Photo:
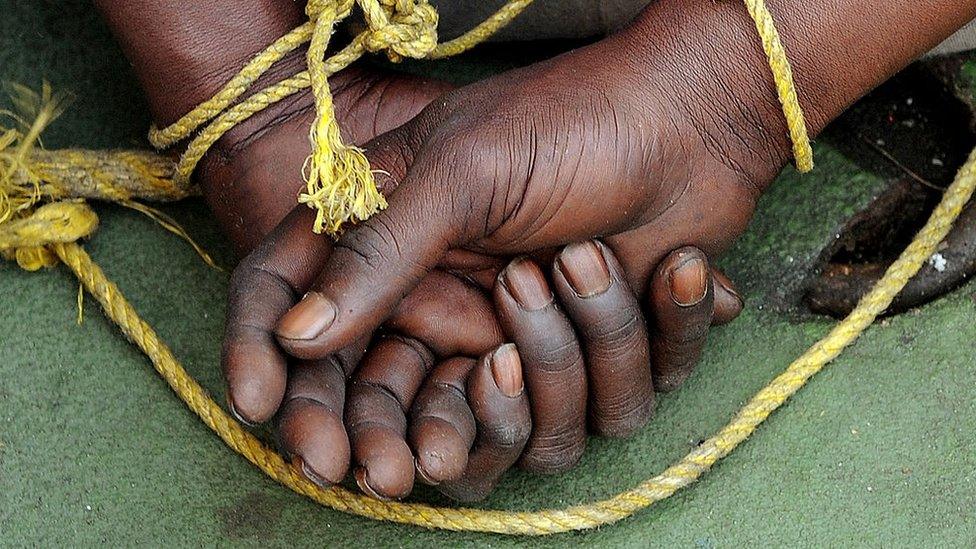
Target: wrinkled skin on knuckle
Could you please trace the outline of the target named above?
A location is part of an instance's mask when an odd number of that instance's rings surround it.
[[[551,334],[551,338],[547,340],[545,346],[533,349],[527,349],[522,352],[526,357],[526,362],[531,364],[538,372],[546,375],[555,376],[574,370],[582,368],[583,358],[579,345],[574,334]]]
[[[381,274],[385,277],[394,276],[411,277],[409,281],[391,281],[391,285],[411,287],[417,273],[424,273],[427,269],[418,258],[403,251],[403,247],[397,235],[402,233],[395,224],[399,222],[390,216],[386,216],[381,213],[371,218],[369,222],[357,225],[353,230],[346,231],[335,244],[335,253],[348,252],[358,263],[365,273],[372,275]],[[406,268],[392,270],[384,268],[391,264],[402,265]]]
[[[375,216],[370,223],[359,226],[354,230],[345,232],[336,243],[336,250],[343,249],[357,256],[362,264],[366,267],[375,269],[379,265],[388,260],[400,260],[405,258],[398,256],[399,246],[386,219],[380,216]]]
[[[555,433],[550,436],[531,440],[530,445],[522,456],[519,463],[522,468],[533,473],[552,474],[568,471],[578,464],[585,450],[585,437],[570,436],[566,433]]]
[[[344,422],[351,431],[364,431],[370,428],[388,428],[401,435],[406,433],[407,426],[406,411],[395,395],[387,388],[367,382],[353,381],[348,385],[347,394],[347,401],[358,405],[346,405],[344,413]]]
[[[500,450],[510,450],[524,446],[531,433],[531,424],[514,420],[508,420],[487,425],[483,424],[478,426],[485,439],[489,443]]]
[[[626,394],[606,400],[600,410],[590,411],[589,424],[593,434],[604,437],[617,438],[625,438],[630,436],[647,424],[654,414],[654,399],[653,395],[646,401],[639,401],[634,394]]]
[[[629,355],[628,351],[634,350],[645,343],[644,336],[645,332],[644,319],[637,310],[613,310],[594,322],[587,328],[591,345],[589,352],[606,358],[624,355]]]

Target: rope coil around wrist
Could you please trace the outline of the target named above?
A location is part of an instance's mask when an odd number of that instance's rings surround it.
[[[30,151],[48,117],[39,116],[30,132],[0,131],[0,252],[30,271],[62,260],[103,308],[107,316],[149,357],[156,369],[189,408],[230,446],[276,481],[330,508],[370,518],[439,529],[530,535],[540,535],[592,528],[617,522],[689,485],[746,439],[774,411],[863,332],[934,253],[976,188],[976,150],[972,153],[924,227],[853,312],[759,392],[723,428],[661,474],[609,499],[562,509],[521,512],[435,507],[423,504],[380,501],[337,487],[323,489],[308,481],[286,461],[229,416],[183,368],[163,342],[76,241],[94,232],[98,218],[86,204],[64,198],[78,196],[116,200],[138,196],[162,200],[178,199],[194,192],[187,184],[192,167],[190,150],[176,167],[161,157],[136,152],[106,153],[95,151]],[[284,81],[229,109],[229,105],[277,56],[313,34],[316,23],[305,24],[275,43],[213,97],[171,127],[152,131],[153,144],[173,143],[211,120],[194,140],[205,150],[220,129],[267,106],[269,100],[311,85],[312,77],[307,72]],[[798,169],[812,167],[812,155],[785,54],[762,0],[746,0],[767,52],[797,154]],[[341,20],[353,3],[315,3],[319,20]],[[437,45],[432,52],[446,55],[463,51],[492,32],[488,30],[466,41]],[[390,42],[378,34],[375,43],[360,36],[348,47],[356,52]],[[317,69],[327,72],[343,63],[332,58]],[[393,22],[392,3],[382,2],[382,13]],[[514,14],[529,2],[525,1],[507,4]],[[496,16],[496,23],[478,28],[491,29],[508,16]],[[393,49],[396,55],[410,54],[411,49]],[[429,22],[430,13],[415,16]],[[50,202],[37,208],[42,197]]]
[[[398,62],[405,58],[439,59],[459,54],[482,42],[521,13],[533,0],[510,0],[490,17],[458,38],[437,44],[437,11],[425,0],[310,0],[305,7],[309,20],[277,40],[257,55],[212,97],[166,128],[150,130],[149,138],[152,145],[161,151],[193,136],[177,165],[176,176],[180,181],[189,181],[195,167],[214,143],[231,128],[270,106],[306,88],[311,88],[315,104],[316,116],[310,128],[311,152],[303,167],[306,190],[298,199],[317,211],[312,230],[337,235],[344,224],[364,220],[387,206],[385,200],[378,191],[368,162],[361,149],[342,142],[327,79],[369,52],[385,52],[389,60]],[[307,69],[240,100],[249,88],[269,69],[286,55],[306,44]],[[351,15],[357,4],[367,25],[349,44],[329,58],[324,57],[336,25]]]

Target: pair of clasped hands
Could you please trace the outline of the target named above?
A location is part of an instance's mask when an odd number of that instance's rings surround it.
[[[665,93],[647,94],[648,82],[611,85],[611,67],[579,73],[597,54],[586,49],[461,88],[361,68],[332,78],[338,118],[348,139],[364,148],[390,208],[346,230],[337,241],[311,232],[315,211],[294,204],[295,186],[281,193],[282,166],[300,166],[308,150],[307,131],[312,111],[301,108],[236,151],[229,165],[203,166],[202,178],[229,177],[263,213],[226,208],[225,226],[235,226],[244,250],[257,243],[233,274],[223,357],[230,406],[237,417],[253,425],[276,418],[280,447],[307,478],[324,487],[339,482],[351,471],[363,493],[380,498],[405,498],[418,481],[433,485],[452,498],[468,501],[484,498],[512,465],[543,474],[570,470],[584,453],[587,435],[628,437],[652,417],[656,391],[674,390],[687,378],[699,357],[709,326],[730,321],[743,307],[728,278],[709,265],[708,255],[723,250],[742,229],[752,210],[757,188],[705,147],[691,121],[677,116]]]
[[[346,70],[330,79],[343,138],[364,148],[390,207],[366,221],[348,228],[337,241],[312,233],[313,210],[295,205],[314,107],[308,94],[293,97],[232,131],[204,160],[196,175],[219,222],[246,257],[233,273],[222,360],[233,414],[252,425],[274,419],[281,447],[304,476],[323,487],[339,482],[351,471],[364,493],[381,498],[403,498],[420,481],[462,501],[484,498],[512,465],[543,474],[567,470],[579,461],[589,434],[620,437],[635,433],[653,414],[654,392],[675,389],[692,372],[710,326],[732,320],[744,306],[729,282],[707,260],[726,250],[747,225],[759,195],[790,157],[790,144],[767,64],[752,21],[738,2],[657,0],[628,27],[591,45],[460,88],[362,67]],[[859,2],[852,0],[784,1],[774,15],[789,52],[811,136],[862,95],[976,16],[976,4],[966,0]],[[194,58],[205,81],[212,65],[235,67],[247,56],[219,57],[235,44],[184,43],[185,16],[162,25],[163,9],[147,3],[154,25],[135,25],[147,13],[105,0],[105,12],[131,58],[159,119],[187,111],[168,83]],[[240,8],[228,5],[214,24],[227,25]],[[193,18],[205,30],[211,9]]]

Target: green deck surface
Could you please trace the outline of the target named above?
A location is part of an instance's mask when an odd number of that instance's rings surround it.
[[[434,545],[504,546],[531,542],[498,536],[436,532],[370,521],[325,509],[271,481],[223,445],[168,389],[139,351],[124,340],[89,298],[84,325],[75,324],[77,284],[64,268],[30,274],[0,263],[0,545],[332,545],[428,547]],[[938,302],[877,325],[697,485],[622,523],[592,532],[534,540],[539,545],[722,547],[746,544],[818,546],[973,546],[976,542],[976,285],[970,284]],[[712,332],[701,366],[681,391],[661,398],[657,417],[630,441],[592,440],[580,467],[555,478],[512,473],[484,506],[520,510],[571,505],[611,495],[653,475],[718,428],[747,399],[830,327],[830,321],[795,314],[779,307],[847,216],[866,203],[881,183],[821,143],[818,170],[809,178],[786,173],[763,200],[755,224],[724,263],[732,277],[746,289],[748,308],[737,322]],[[43,78],[78,95],[76,102],[47,135],[47,147],[145,146],[146,111],[122,57],[86,2],[0,1],[0,78],[35,85]],[[222,400],[218,358],[227,275],[206,268],[187,245],[135,212],[99,205],[102,227],[86,247],[196,377]],[[227,266],[233,261],[201,203],[192,202],[166,208]],[[419,498],[442,501],[426,492]]]

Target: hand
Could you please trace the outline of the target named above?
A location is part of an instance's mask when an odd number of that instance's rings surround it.
[[[417,289],[461,299],[467,310],[444,309],[433,299],[407,298],[352,375],[347,395],[346,422],[356,480],[363,491],[379,498],[399,498],[408,495],[417,479],[456,499],[471,501],[485,497],[515,460],[526,470],[545,473],[563,472],[576,464],[584,451],[587,432],[605,436],[628,436],[652,416],[654,398],[651,380],[679,372],[686,376],[699,352],[709,325],[728,321],[741,311],[741,301],[721,283],[702,283],[703,277],[725,280],[723,274],[709,269],[702,253],[690,247],[673,252],[659,267],[654,277],[652,299],[642,308],[621,276],[620,266],[606,247],[594,242],[569,246],[554,259],[551,276],[555,294],[535,261],[517,258],[497,275],[493,303],[508,339],[516,341],[521,352],[510,345],[498,346],[475,362],[434,341],[462,331],[465,338],[499,329],[483,313],[490,304],[478,294],[458,295],[457,279],[435,270]],[[289,453],[331,456],[345,441],[317,439],[316,447],[288,442],[309,440],[316,431],[311,423],[296,415],[280,431],[289,434],[283,447]],[[441,319],[441,334],[421,328],[432,319]],[[339,377],[326,385],[333,394],[342,389]],[[315,370],[305,369],[290,380],[309,379]],[[307,391],[297,391],[301,408],[308,408]],[[315,400],[337,402],[323,389]],[[687,295],[699,291],[693,302],[673,295]],[[422,340],[402,335],[406,332],[423,333]],[[646,331],[643,310],[647,312],[651,330]],[[284,411],[293,406],[287,397]]]
[[[242,254],[252,253],[236,270],[230,285],[230,302],[222,361],[228,385],[228,401],[238,418],[248,423],[261,423],[273,417],[283,396],[286,382],[286,361],[275,346],[269,333],[280,315],[295,303],[290,292],[305,293],[318,262],[332,250],[329,242],[301,228],[304,221],[298,221],[269,238],[277,243],[254,250],[291,209],[301,184],[296,167],[301,165],[308,150],[307,128],[313,114],[310,95],[302,94],[290,103],[258,117],[224,137],[203,160],[197,178],[223,230]],[[371,69],[352,69],[333,79],[337,115],[348,137],[359,144],[410,119],[439,94],[452,86],[446,83]],[[351,370],[360,354],[337,354]],[[307,210],[292,214],[298,217],[311,213]]]
[[[700,114],[683,103],[694,84],[672,75],[597,62],[610,56],[618,58],[630,36],[626,33],[546,62],[498,76],[458,90],[433,103],[412,121],[365,146],[374,167],[392,175],[380,182],[390,196],[390,209],[347,231],[312,286],[311,297],[282,318],[277,331],[279,343],[293,356],[312,358],[327,355],[378,326],[425,273],[455,251],[499,255],[530,252],[600,235],[622,263],[625,278],[638,293],[644,293],[652,270],[670,250],[689,243],[712,255],[724,250],[745,227],[761,186],[755,180],[773,175],[781,160],[752,158],[755,151],[741,144],[734,150],[712,145],[720,141],[694,117]],[[707,103],[729,103],[711,89],[694,92],[714,95]],[[301,322],[298,317],[330,320],[313,325]]]
[[[630,27],[593,45],[459,89],[428,107],[413,121],[366,146],[373,167],[393,174],[383,184],[391,194],[389,209],[346,232],[312,288],[315,303],[301,303],[281,320],[277,334],[280,345],[296,357],[324,356],[382,323],[405,293],[452,249],[498,254],[520,253],[600,236],[618,257],[633,288],[645,290],[649,273],[667,251],[683,244],[694,245],[715,257],[745,228],[757,197],[789,157],[790,146],[768,66],[753,24],[742,5],[724,2],[663,0],[650,4]],[[811,136],[851,102],[976,15],[976,5],[963,0],[915,2],[900,0],[870,7],[853,0],[788,1],[773,13],[788,49]],[[299,310],[307,317],[328,317],[331,321],[311,326],[292,321]],[[914,31],[896,40],[882,29],[911,27]],[[850,55],[851,44],[856,44],[858,56]]]
[[[228,382],[228,400],[238,416],[250,422],[262,422],[278,411],[278,433],[283,447],[310,479],[325,485],[337,482],[346,474],[351,450],[363,485],[370,493],[397,498],[409,492],[413,483],[413,458],[408,444],[377,443],[376,425],[398,425],[392,417],[373,418],[382,408],[360,407],[369,420],[350,418],[343,424],[342,412],[346,397],[345,380],[359,362],[363,342],[354,343],[326,360],[290,363],[276,347],[271,332],[277,318],[311,283],[320,262],[330,254],[330,242],[307,231],[312,212],[305,208],[292,212],[303,219],[287,221],[238,267],[233,278],[223,362]],[[477,356],[504,342],[490,304],[459,277],[435,270],[409,295],[386,325],[411,345],[392,353],[393,342],[377,346],[387,352],[369,352],[360,369],[363,376],[380,371],[404,391],[398,396],[407,410],[425,377],[406,380],[411,349],[425,349],[427,360],[420,372],[429,372],[432,361],[458,356]],[[300,131],[306,111],[298,107],[298,117],[283,116],[284,121],[226,148],[231,154],[209,158],[201,177],[207,187],[229,189],[246,194],[246,202],[236,201],[233,210],[215,209],[220,216],[241,221],[229,231],[244,250],[290,203],[279,163],[298,163],[305,137]],[[554,472],[574,465],[583,451],[586,394],[575,405],[553,413],[545,413],[559,397],[535,400],[541,421],[523,463],[532,470]],[[476,447],[488,449],[474,453],[462,479],[434,470],[425,480],[444,478],[441,489],[459,498],[483,497],[521,452],[511,446],[521,438],[476,440]],[[711,312],[697,315],[698,323],[662,325],[651,345],[661,350],[654,372],[668,372],[670,364],[682,365],[686,373],[696,359]],[[512,434],[529,433],[520,415],[523,397],[510,402],[509,408],[486,406],[470,412],[485,433],[495,432],[487,427],[502,425]],[[473,254],[453,253],[444,258],[444,267],[490,286],[500,266],[498,259]],[[337,103],[343,104],[348,94],[358,98],[389,86],[404,87],[404,81],[389,81],[393,76],[358,77],[337,94]],[[624,435],[649,419],[653,397],[644,400],[630,395],[643,406],[622,421],[630,423],[623,427],[596,426],[596,433]],[[340,111],[355,135],[371,127],[358,121],[387,120],[380,112],[408,113],[410,109],[381,110],[376,115],[352,116],[349,108]],[[719,313],[734,316],[742,304],[719,284]],[[551,431],[572,423],[575,427],[563,434],[573,441],[545,448],[536,442],[554,438]],[[646,358],[646,335],[641,328],[645,360],[631,360],[631,369],[643,373],[643,388],[651,387]],[[354,382],[349,398],[351,404],[368,397],[372,389]],[[599,410],[603,401],[613,399],[616,391],[610,386],[590,399]],[[549,348],[545,340],[533,344],[530,336],[520,336],[524,345],[537,349]],[[429,385],[442,377],[437,369],[419,394],[437,393]],[[461,383],[460,370],[449,368],[444,375],[453,383]],[[557,315],[548,320],[565,329],[570,322]],[[429,427],[416,439],[415,444],[429,444]],[[406,82],[406,91],[437,89]],[[611,383],[599,381],[590,384],[594,392]],[[663,389],[677,384],[657,376]],[[480,385],[474,390],[494,394],[491,386]],[[698,331],[699,339],[689,342],[688,330]],[[485,367],[468,361],[464,371]],[[587,330],[584,319],[577,319],[577,330]],[[423,93],[404,95],[422,102]],[[656,314],[648,318],[666,319],[674,315]],[[691,280],[702,281],[701,273],[692,273]],[[711,303],[702,295],[695,304]],[[662,271],[661,280],[671,280],[668,272]]]
[[[275,106],[229,132],[203,159],[196,175],[205,197],[222,229],[243,256],[258,244],[294,206],[296,197],[304,185],[299,171],[309,152],[308,129],[314,115],[310,93],[301,93],[286,103]],[[361,144],[410,120],[434,99],[454,87],[448,83],[367,67],[354,67],[340,73],[331,79],[337,118],[349,143]]]

